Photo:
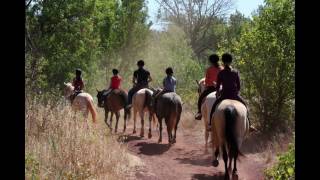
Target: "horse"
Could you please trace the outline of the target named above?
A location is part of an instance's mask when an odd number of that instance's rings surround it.
[[[208,95],[207,96],[204,100],[201,106],[201,112],[203,116],[202,116],[204,120],[205,138],[205,149],[207,152],[208,144],[208,140],[210,131],[208,129],[208,125],[210,113],[210,109],[211,110],[213,105],[216,100],[216,92],[213,92]],[[201,93],[205,90],[205,78],[203,78],[199,81],[196,80],[196,82],[198,86],[198,93],[200,97]]]
[[[123,132],[127,131],[126,130],[126,121],[130,116],[130,111],[126,110],[125,106],[126,106],[125,100],[126,102],[127,100],[127,94],[125,91],[117,89],[113,90],[105,97],[103,96],[103,92],[105,91],[100,91],[96,89],[97,91],[98,107],[100,107],[104,108],[105,112],[105,121],[106,125],[111,129],[112,132],[112,124],[113,114],[117,115],[116,116],[116,122],[115,129],[115,133],[117,133],[119,117],[120,117],[120,110],[123,109],[124,109],[124,127]],[[107,121],[109,112],[111,112],[110,121],[110,126]]]
[[[85,118],[88,118],[89,110],[92,116],[92,120],[94,123],[96,122],[97,112],[94,106],[94,104],[92,96],[90,94],[83,92],[79,93],[73,100],[73,102],[71,99],[71,97],[74,93],[74,86],[70,83],[64,83],[65,86],[64,91],[64,96],[65,98],[70,100],[72,103],[72,109],[75,111],[82,111]]]
[[[164,94],[160,96],[155,99],[157,95],[162,90],[157,90],[152,97],[153,97],[152,102],[153,111],[154,111],[158,119],[158,123],[160,124],[159,128],[160,134],[159,138],[158,143],[162,143],[162,120],[164,117],[167,128],[168,138],[168,140],[169,144],[173,144],[176,143],[176,133],[181,116],[182,108],[182,102],[180,96],[178,95],[174,92],[169,92]],[[174,135],[172,135],[172,131],[174,127]]]
[[[241,102],[234,100],[226,99],[219,103],[215,111],[212,109],[214,112],[213,117],[210,117],[212,121],[212,126],[211,131],[213,138],[212,142],[213,152],[213,159],[212,164],[215,168],[219,165],[218,156],[221,148],[223,153],[222,153],[225,166],[225,179],[229,179],[229,173],[232,169],[231,164],[234,160],[234,165],[232,173],[232,179],[238,179],[237,167],[236,166],[238,156],[242,156],[244,155],[240,152],[240,148],[244,139],[247,135],[249,130],[249,123],[247,117],[247,110],[245,106]],[[229,170],[227,167],[228,157],[229,159]]]
[[[144,137],[144,114],[145,112],[149,112],[149,131],[148,136],[149,140],[152,136],[151,131],[151,121],[153,120],[154,123],[156,123],[155,119],[154,114],[151,108],[151,102],[153,91],[147,88],[143,88],[136,92],[133,96],[132,102],[134,123],[133,134],[137,133],[136,132],[136,121],[138,111],[141,119],[141,127],[140,136],[143,137]]]

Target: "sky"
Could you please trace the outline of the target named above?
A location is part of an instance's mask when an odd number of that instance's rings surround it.
[[[251,13],[258,8],[259,5],[263,5],[265,1],[261,0],[234,0],[235,4],[235,7],[233,11],[231,11],[231,13],[235,12],[237,10],[239,11],[247,17],[251,17]],[[148,13],[150,17],[149,18],[153,23],[151,29],[159,30],[163,28],[163,25],[160,23],[156,23],[156,16],[159,6],[156,0],[148,0],[148,4],[147,2],[149,12]]]

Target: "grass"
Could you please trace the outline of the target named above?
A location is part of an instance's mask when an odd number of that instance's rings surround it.
[[[34,101],[26,104],[25,133],[25,173],[26,179],[106,179],[110,180],[117,179],[126,179],[133,171],[135,163],[131,161],[131,157],[123,146],[125,146],[116,141],[116,136],[111,135],[109,131],[106,127],[100,114],[97,124],[91,124],[92,120],[85,121],[83,117],[74,114],[69,106],[59,103],[55,106],[49,104],[45,106],[38,102]]]

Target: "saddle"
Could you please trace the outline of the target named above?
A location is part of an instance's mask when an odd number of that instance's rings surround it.
[[[74,91],[74,92],[70,97],[71,104],[72,104],[74,100],[77,95],[83,92],[82,90],[78,91]]]

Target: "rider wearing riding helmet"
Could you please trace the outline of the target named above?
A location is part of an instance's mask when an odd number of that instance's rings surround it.
[[[83,88],[84,88],[84,84],[83,80],[81,76],[82,72],[81,69],[77,68],[76,71],[76,76],[73,80],[72,84],[74,87],[74,91],[77,92],[82,92]]]
[[[211,110],[209,122],[209,127],[207,128],[211,129],[211,119],[217,105],[225,99],[230,99],[239,101],[244,104],[248,111],[247,105],[239,93],[240,91],[240,79],[239,72],[231,67],[232,59],[233,61],[232,55],[228,53],[224,53],[222,56],[222,60],[224,65],[224,69],[218,74],[217,83],[217,94],[216,92],[217,99],[213,105]],[[250,126],[249,131],[257,131],[251,124],[249,117],[249,113],[247,113],[248,120]],[[222,84],[222,90],[219,89]]]
[[[223,68],[218,64],[219,58],[220,57],[216,54],[213,54],[209,56],[209,60],[210,64],[211,64],[209,68],[207,68],[205,76],[205,89],[201,94],[199,97],[197,105],[198,109],[198,111],[194,118],[197,120],[201,120],[202,116],[201,111],[201,106],[203,102],[203,100],[206,96],[215,91],[216,91],[216,83],[218,74]]]
[[[139,60],[137,63],[138,68],[135,72],[134,70],[132,82],[133,82],[133,88],[130,89],[128,93],[128,104],[129,109],[131,107],[133,95],[138,91],[143,88],[148,88],[149,86],[149,82],[153,81],[152,80],[151,75],[150,77],[150,73],[148,70],[144,69],[144,66],[145,64],[143,60]]]

